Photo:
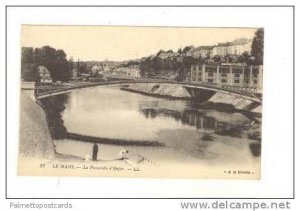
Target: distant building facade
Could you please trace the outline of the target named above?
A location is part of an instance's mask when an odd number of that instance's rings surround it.
[[[72,71],[72,78],[77,78],[79,75],[78,69],[77,68],[73,68]]]
[[[116,68],[112,71],[112,75],[115,75],[119,77],[126,77],[133,78],[137,78],[141,77],[140,72],[139,65],[132,65],[128,67],[120,67]]]
[[[248,52],[250,55],[252,44],[253,39],[249,39],[241,38],[242,39],[238,39],[231,42],[225,43],[221,43],[216,46],[212,48],[212,57],[215,56],[220,56],[222,57],[228,55],[241,55],[245,52]]]
[[[204,58],[211,58],[215,56],[218,56],[223,57],[227,55],[241,55],[245,52],[248,52],[250,55],[252,44],[252,39],[241,38],[235,40],[231,42],[221,43],[215,46],[207,46],[191,47],[191,49],[186,52],[185,55],[186,56],[192,57],[196,59],[201,57]]]
[[[50,73],[50,71],[44,66],[39,66],[38,68],[38,72],[41,84],[42,83],[52,83],[52,79]]]
[[[192,83],[208,83],[218,85],[223,85],[243,87],[256,88],[261,90],[263,85],[263,65],[253,65],[249,66],[245,65],[208,65],[202,64],[204,65],[192,65],[190,69],[185,72],[185,80]]]
[[[209,58],[211,56],[213,48],[212,46],[200,46],[196,48],[191,48],[190,50],[186,52],[186,56],[190,56],[197,59],[198,58],[202,57],[203,58]]]
[[[95,65],[91,68],[90,73],[91,76],[96,76],[103,75],[103,74],[108,72],[112,69],[106,64],[98,64],[100,65]]]

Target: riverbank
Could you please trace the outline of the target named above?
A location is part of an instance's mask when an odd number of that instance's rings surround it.
[[[93,143],[84,142],[71,140],[72,139],[54,140],[57,147],[57,151],[63,154],[70,154],[83,158],[80,160],[75,160],[70,164],[84,165],[91,169],[90,165],[93,165],[93,169],[100,169],[102,170],[75,171],[70,172],[71,175],[82,176],[95,176],[142,177],[179,178],[217,178],[258,179],[260,174],[260,145],[254,140],[244,139],[228,136],[223,136],[216,134],[203,134],[200,140],[192,135],[191,131],[181,130],[177,130],[173,136],[168,135],[168,131],[160,131],[159,136],[163,137],[166,142],[166,146],[159,147],[153,146],[126,146],[106,144],[99,144],[98,161],[91,161]],[[231,169],[231,168],[250,171],[254,173],[250,175],[231,175],[223,174],[224,169]],[[125,167],[129,168],[136,167],[139,171],[126,171],[116,172],[105,170],[111,166],[116,167]],[[127,161],[118,159],[120,151],[125,149],[129,151],[125,155],[129,158]],[[69,163],[69,161],[61,159],[64,162]],[[62,174],[61,171],[56,174]]]
[[[63,153],[57,152],[55,141],[51,136],[47,120],[46,114],[42,107],[32,97],[32,91],[22,89],[20,97],[20,126],[19,149],[18,175],[27,175],[56,176],[61,174],[65,176],[67,175],[62,171],[58,171],[52,168],[55,163],[59,163],[63,165],[66,163],[79,164],[83,163],[87,165],[104,165],[118,166],[124,168],[132,165],[130,161],[118,160],[98,160],[97,162],[89,160],[85,160],[85,158],[69,153]],[[42,167],[48,170],[44,172],[40,167],[41,163],[46,165]],[[77,138],[72,136],[73,140]],[[108,145],[112,147],[114,145]]]
[[[42,153],[33,153],[19,160],[19,175],[78,176],[158,177],[203,178],[228,178],[228,175],[220,174],[225,169],[235,167],[242,170],[245,166],[255,173],[250,178],[255,178],[259,178],[260,144],[255,139],[255,134],[248,137],[247,133],[234,137],[230,135],[215,133],[208,128],[227,126],[222,121],[233,121],[243,125],[241,114],[232,115],[228,112],[221,122],[214,121],[212,117],[219,117],[221,113],[206,110],[203,114],[210,112],[210,118],[199,118],[198,111],[181,116],[175,111],[184,111],[181,104],[186,105],[186,101],[174,101],[151,98],[121,91],[116,88],[112,90],[108,89],[100,93],[94,88],[80,93],[83,98],[74,98],[68,102],[74,102],[81,112],[91,110],[91,115],[76,116],[80,112],[71,113],[70,117],[90,136],[82,135],[79,131],[77,136],[55,139],[51,136],[46,116],[50,112],[44,110],[33,100],[29,98],[22,101],[22,109],[26,103],[27,108],[20,112],[30,113],[31,117],[26,123],[21,120],[21,124],[32,124],[26,127],[31,134],[32,130],[37,133],[35,142],[42,142],[38,148],[32,144],[32,134],[21,137],[27,142],[24,151],[37,150]],[[98,161],[91,161],[93,142],[99,142]],[[92,126],[96,126],[97,130],[102,129],[98,136],[107,138],[99,138],[88,131]],[[160,127],[154,132],[155,136],[147,136],[147,131],[152,130],[155,125]],[[53,99],[46,103],[51,107],[61,105]],[[128,151],[125,156],[129,159],[120,159],[120,151]],[[152,142],[142,142],[136,135],[142,134],[145,139]],[[136,134],[130,134],[131,139],[126,138],[127,131],[136,131]],[[133,118],[137,126],[126,120],[133,117],[139,117],[139,119]],[[100,99],[101,103],[96,102],[92,103],[87,99]],[[35,130],[37,122],[44,129]],[[106,131],[111,129],[113,136],[107,136]],[[46,140],[40,140],[40,136],[48,134]],[[47,154],[41,155],[45,151],[51,151],[52,155]],[[159,113],[158,107],[162,108],[163,116]],[[105,116],[105,110],[109,115],[118,113],[114,116]],[[40,168],[40,164],[46,164],[45,169]],[[125,139],[136,142],[130,143],[124,141]],[[77,132],[68,127],[69,132]],[[160,145],[152,144],[160,140]],[[85,122],[83,117],[89,117],[85,119],[92,124]],[[124,130],[119,137],[120,128]],[[89,109],[94,107],[98,105],[96,110]],[[196,127],[202,122],[203,127]],[[133,108],[138,109],[134,115]],[[186,120],[180,121],[183,116]],[[142,113],[146,108],[148,112]],[[187,119],[189,123],[183,124]],[[245,174],[245,179],[250,177]],[[150,120],[154,124],[149,124]],[[54,109],[58,112],[61,110]],[[131,128],[127,125],[134,126]],[[66,125],[67,121],[64,119]]]
[[[128,159],[121,159],[119,155],[118,156],[120,149],[125,149],[122,142],[116,145],[108,143],[105,151],[109,156],[109,159],[100,157],[97,161],[93,161],[89,158],[75,155],[77,154],[67,153],[62,153],[56,150],[57,141],[52,139],[47,121],[46,113],[32,97],[32,91],[23,91],[22,89],[20,97],[20,129],[19,150],[18,175],[29,176],[82,176],[120,176],[124,177],[124,168],[135,176],[139,172],[132,169],[138,165],[140,161],[144,161],[143,165],[138,169],[151,168],[156,168],[153,162],[140,155],[140,157],[132,156]],[[90,171],[84,171],[82,166],[88,166]],[[72,135],[71,138],[76,139],[77,136]],[[119,151],[115,152],[116,147],[118,147]],[[108,139],[103,139],[102,141],[108,141]],[[103,144],[101,144],[101,154],[102,152],[102,148]],[[96,140],[89,140],[92,141],[99,141],[98,139]]]
[[[229,112],[240,111],[247,111],[259,116],[261,116],[261,104],[250,100],[246,98],[232,94],[217,92],[212,95],[209,99],[202,103],[201,107],[204,108],[213,109],[221,111]],[[132,84],[127,87],[120,88],[123,90],[137,93],[145,95],[157,97],[161,97],[175,99],[190,99],[192,98],[188,91],[180,85],[174,84],[168,84],[148,83],[143,84]]]
[[[49,130],[47,123],[46,118],[45,112],[43,110],[31,97],[30,91],[23,91],[22,89],[20,99],[20,135],[19,150],[20,156],[29,157],[54,158],[55,154],[55,150],[54,146]]]
[[[187,90],[180,85],[174,84],[168,84],[148,83],[142,83],[140,84],[132,84],[127,87],[121,88],[123,90],[129,91],[146,95],[157,97],[161,97],[177,99],[191,99],[191,97]]]
[[[113,138],[115,139],[109,138],[105,138],[90,136],[73,133],[67,133],[67,134],[66,138],[68,139],[80,141],[85,142],[95,143],[104,144],[118,145],[123,146],[121,145],[130,146],[163,146],[162,144],[156,141],[141,141],[131,140],[119,139]]]

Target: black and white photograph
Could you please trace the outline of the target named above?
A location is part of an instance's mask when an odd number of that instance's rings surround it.
[[[79,176],[112,177],[187,178],[238,179],[260,179],[261,166],[263,86],[264,29],[247,27],[146,27],[140,26],[28,25],[24,24],[21,30],[21,61],[20,124],[18,174],[37,176]]]

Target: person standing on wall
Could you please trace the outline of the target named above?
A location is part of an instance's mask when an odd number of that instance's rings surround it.
[[[95,161],[97,160],[98,148],[98,146],[94,141],[93,150],[92,160]]]

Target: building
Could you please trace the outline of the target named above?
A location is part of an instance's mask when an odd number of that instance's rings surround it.
[[[111,69],[107,64],[103,63],[102,64],[96,65],[93,66],[90,71],[90,75],[93,76],[97,76],[105,74],[105,73],[109,73]]]
[[[99,65],[94,65],[91,69],[90,71],[90,75],[93,76],[97,76],[101,70],[101,67]]]
[[[101,68],[102,66],[102,71],[101,69],[102,73],[104,73],[109,72],[111,68],[106,64],[102,64]]]
[[[252,44],[252,39],[241,38],[235,40],[231,42],[221,43],[215,46],[205,46],[193,47],[185,53],[185,56],[189,56],[197,59],[198,58],[202,57],[203,58],[210,58],[216,56],[225,57],[223,56],[230,55],[241,55],[245,52],[248,52],[250,55]]]
[[[128,67],[120,67],[116,68],[112,71],[112,75],[115,75],[119,77],[132,78],[137,78],[141,77],[140,72],[139,66],[137,65],[132,65]]]
[[[77,68],[73,68],[72,71],[72,79],[78,78],[79,75],[78,70]]]
[[[249,66],[245,65],[208,65],[202,64],[204,65],[192,65],[189,71],[185,71],[185,80],[194,83],[205,83],[217,85],[222,86],[226,85],[231,86],[243,87],[256,88],[262,91],[263,73],[263,65],[253,65]]]
[[[39,66],[38,69],[39,78],[41,83],[52,83],[52,79],[50,73],[50,71],[44,66]]]
[[[187,56],[190,56],[197,59],[198,58],[202,57],[203,58],[209,58],[211,56],[213,48],[212,46],[200,46],[196,48],[192,48],[188,51],[186,53]]]
[[[222,57],[228,55],[241,55],[245,52],[247,52],[250,54],[253,40],[251,39],[240,38],[231,42],[224,43],[220,43],[216,46],[212,48],[212,52],[211,56],[220,56]]]

